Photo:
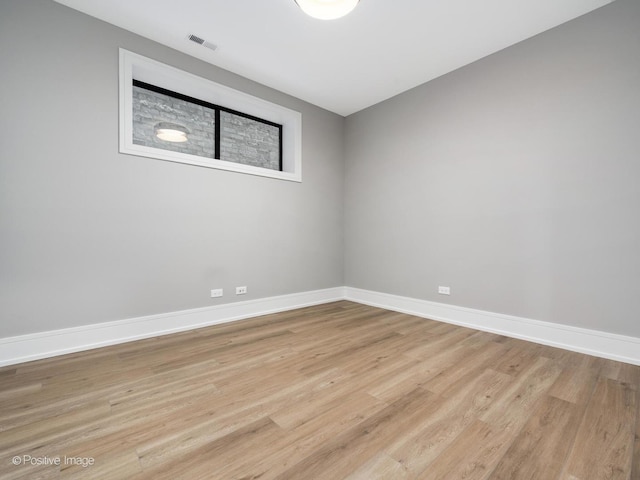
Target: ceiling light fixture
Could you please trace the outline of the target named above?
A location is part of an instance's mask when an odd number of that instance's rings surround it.
[[[155,133],[158,138],[165,141],[172,142],[185,142],[188,140],[187,135],[189,132],[186,128],[180,125],[172,123],[166,122],[162,122],[155,125]]]
[[[315,18],[325,20],[337,19],[348,14],[356,7],[360,0],[294,0],[305,13]]]

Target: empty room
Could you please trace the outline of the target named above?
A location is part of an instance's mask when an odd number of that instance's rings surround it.
[[[188,0],[0,0],[0,479],[427,480],[640,480],[640,2],[636,0]]]

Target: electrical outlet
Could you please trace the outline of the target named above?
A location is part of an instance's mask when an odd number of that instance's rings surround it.
[[[450,287],[446,286],[439,286],[438,289],[438,293],[444,295],[449,295],[451,294],[450,289]]]
[[[223,297],[223,289],[214,289],[212,290],[211,291],[211,298]]]
[[[245,286],[239,286],[241,287],[236,287],[236,295],[243,295],[247,293],[247,287]]]

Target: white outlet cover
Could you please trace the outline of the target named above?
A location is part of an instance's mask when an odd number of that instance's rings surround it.
[[[438,293],[441,294],[446,295],[450,295],[450,287],[446,286],[439,286],[438,289]]]

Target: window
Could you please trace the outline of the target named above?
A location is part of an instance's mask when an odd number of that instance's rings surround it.
[[[120,50],[120,152],[195,165],[301,182],[301,117],[299,113],[126,51]]]

